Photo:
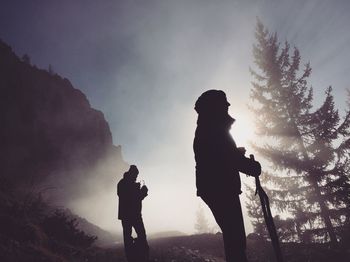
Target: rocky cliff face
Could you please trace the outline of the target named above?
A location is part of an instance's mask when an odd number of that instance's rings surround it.
[[[0,41],[0,136],[1,140],[0,149],[0,163],[2,186],[8,188],[27,187],[33,185],[48,185],[58,189],[55,198],[62,200],[75,194],[79,195],[80,187],[84,182],[95,176],[95,171],[100,169],[106,159],[110,164],[112,158],[114,167],[109,169],[101,178],[101,183],[107,184],[114,180],[127,168],[127,164],[122,159],[120,147],[115,147],[112,143],[112,138],[109,126],[101,112],[92,108],[84,94],[73,86],[68,80],[50,72],[36,68],[25,59],[21,59],[14,54],[9,46]]]

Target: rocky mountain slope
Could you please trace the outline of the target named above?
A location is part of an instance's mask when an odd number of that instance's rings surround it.
[[[92,109],[86,97],[80,90],[74,88],[69,80],[45,70],[39,69],[32,65],[25,59],[21,59],[13,52],[9,46],[0,41],[0,117],[1,121],[0,130],[1,143],[0,152],[1,184],[5,187],[27,187],[31,185],[46,184],[60,190],[59,195],[55,197],[63,203],[65,198],[80,194],[78,185],[95,175],[94,171],[105,161],[113,159],[114,165],[114,174],[106,172],[100,182],[108,185],[127,168],[127,163],[122,159],[121,148],[113,145],[111,132],[102,112]]]
[[[128,167],[122,156],[121,147],[113,145],[111,132],[102,112],[92,108],[86,96],[79,90],[74,88],[68,79],[63,78],[49,70],[42,70],[31,64],[27,56],[21,59],[13,52],[9,46],[0,40],[0,151],[0,261],[86,261],[86,256],[95,253],[93,243],[102,245],[119,239],[115,236],[66,209],[69,203],[104,190],[110,190]]]

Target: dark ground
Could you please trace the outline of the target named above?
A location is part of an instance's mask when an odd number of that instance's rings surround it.
[[[225,262],[224,257],[222,239],[221,234],[204,234],[202,235],[196,235],[164,238],[154,239],[149,241],[151,258],[151,262]],[[282,246],[285,262],[327,262],[331,261],[350,262],[350,248],[345,248],[337,250],[330,249],[325,245],[318,245],[292,244],[282,244]],[[258,241],[259,240],[248,239],[248,245],[247,254],[250,262],[271,262],[275,261],[271,245],[271,243]],[[126,262],[122,244],[115,245],[102,249],[96,249],[96,253],[86,261],[122,262]]]

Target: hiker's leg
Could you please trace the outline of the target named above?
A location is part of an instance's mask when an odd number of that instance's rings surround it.
[[[215,219],[222,231],[225,250],[226,262],[246,262],[247,260],[245,252],[246,246],[246,241],[245,232],[242,213],[241,206],[239,200],[239,196],[221,197],[201,197],[204,201],[209,207],[213,214]]]
[[[135,229],[137,236],[138,240],[137,240],[142,248],[143,257],[144,261],[148,261],[149,257],[149,248],[147,240],[146,233],[143,221],[142,216],[140,216],[134,221],[133,225]]]
[[[140,216],[136,218],[133,224],[134,227],[138,238],[140,240],[147,242],[146,237],[146,233],[143,221],[142,216]]]
[[[133,246],[132,229],[132,224],[130,221],[122,220],[123,232],[124,246],[126,257],[128,261],[132,261],[133,250]]]
[[[239,196],[238,195],[228,199],[227,206],[226,214],[224,217],[222,228],[223,226],[223,235],[225,248],[226,252],[227,261],[247,262],[246,253],[245,254],[246,248],[246,238],[243,218]]]

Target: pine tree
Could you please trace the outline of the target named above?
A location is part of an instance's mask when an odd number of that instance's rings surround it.
[[[52,65],[50,64],[49,63],[48,70],[48,71],[50,75],[54,75],[55,73]]]
[[[206,233],[210,232],[209,225],[207,220],[205,216],[204,210],[202,206],[199,206],[199,207],[196,213],[196,219],[195,228],[197,233],[200,234]]]
[[[30,65],[31,64],[31,60],[29,55],[28,54],[24,54],[22,57],[22,61],[27,64]]]
[[[255,34],[257,42],[253,47],[254,62],[259,71],[250,70],[255,80],[252,84],[251,95],[253,103],[250,109],[255,113],[257,133],[265,142],[254,146],[257,152],[272,164],[272,172],[265,172],[263,176],[274,208],[280,212],[287,212],[291,219],[283,221],[278,219],[279,224],[290,225],[282,228],[288,233],[286,239],[296,241],[330,241],[334,246],[338,242],[339,234],[349,217],[348,208],[350,201],[350,194],[349,179],[346,174],[349,168],[350,128],[350,112],[346,113],[345,117],[341,120],[338,112],[335,108],[331,87],[327,88],[324,101],[318,109],[313,110],[313,90],[307,82],[312,70],[309,63],[300,71],[300,64],[301,58],[298,48],[291,49],[288,41],[281,47],[276,34],[272,34],[258,21]],[[257,215],[254,222],[259,222]]]
[[[248,203],[246,203],[247,210],[248,214],[252,219],[252,224],[254,229],[254,233],[258,234],[258,235],[261,239],[266,240],[269,236],[265,225],[263,213],[261,208],[260,207],[260,202],[259,197],[255,194],[255,190],[249,186],[247,184],[246,187],[247,191],[246,196],[248,200]]]

